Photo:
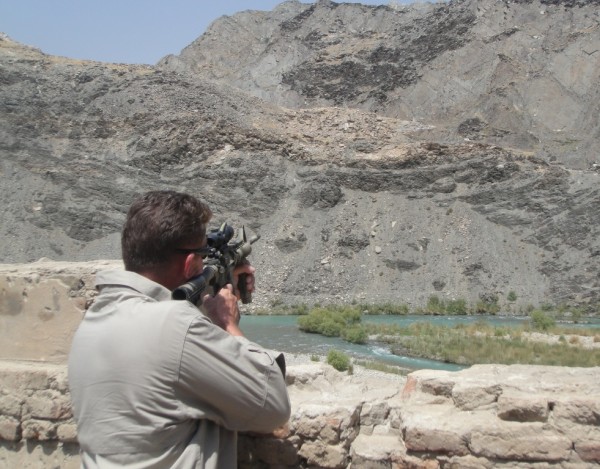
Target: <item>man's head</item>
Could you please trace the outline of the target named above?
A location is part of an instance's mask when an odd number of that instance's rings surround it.
[[[212,215],[207,205],[190,195],[173,191],[150,191],[134,201],[128,212],[122,234],[122,255],[126,270],[133,271],[139,273],[156,272],[169,266],[176,257],[182,254],[176,250],[198,248],[204,243],[206,232],[206,226]]]

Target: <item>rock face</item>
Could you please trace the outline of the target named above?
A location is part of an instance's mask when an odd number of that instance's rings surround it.
[[[252,254],[260,288],[252,305],[267,308],[271,303],[398,302],[421,307],[434,294],[446,299],[464,298],[469,304],[491,298],[514,310],[544,303],[600,303],[600,210],[600,166],[591,163],[599,148],[598,119],[598,13],[597,2],[460,2],[392,8],[322,2],[312,5],[286,1],[272,12],[248,12],[218,21],[180,56],[167,58],[156,68],[79,61],[49,56],[0,36],[0,178],[2,186],[0,262],[32,262],[42,257],[73,261],[120,258],[119,233],[127,207],[139,192],[167,188],[188,191],[206,200],[215,213],[215,225],[225,220],[237,227],[243,224],[262,235]]]
[[[600,389],[597,377],[600,369],[484,365],[457,372],[425,370],[412,373],[407,378],[379,374],[363,377],[345,375],[324,364],[290,366],[287,379],[292,405],[292,415],[288,424],[271,435],[240,435],[238,452],[239,468],[410,468],[421,469],[446,468],[592,468],[600,465]],[[0,396],[0,462],[3,467],[47,467],[76,468],[79,464],[76,429],[71,417],[65,367],[60,365],[5,362],[0,362],[2,389]]]
[[[206,33],[176,56],[165,57],[158,65],[173,70],[186,71],[240,88],[271,102],[290,107],[341,106],[358,108],[397,118],[424,121],[437,127],[436,134],[535,151],[567,163],[571,167],[584,169],[598,159],[599,66],[600,40],[598,1],[496,1],[460,0],[427,4],[374,6],[324,1],[308,4],[292,1],[281,4],[272,12],[247,12],[216,20]]]

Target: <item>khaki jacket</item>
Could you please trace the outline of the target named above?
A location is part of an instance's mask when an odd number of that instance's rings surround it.
[[[82,466],[86,468],[233,468],[237,467],[236,431],[270,432],[287,421],[290,414],[290,405],[283,374],[276,362],[277,355],[243,338],[231,336],[215,325],[189,302],[171,300],[170,291],[142,276],[128,271],[99,272],[97,279],[99,295],[87,312],[74,337],[69,358],[69,383],[81,450]]]

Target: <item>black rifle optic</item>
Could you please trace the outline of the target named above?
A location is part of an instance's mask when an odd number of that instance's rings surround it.
[[[224,222],[219,228],[210,230],[207,236],[207,245],[212,249],[204,261],[204,268],[202,274],[190,280],[173,291],[172,298],[176,300],[187,300],[196,305],[200,305],[205,294],[210,293],[215,294],[226,285],[233,282],[233,272],[235,267],[248,263],[247,258],[252,250],[251,245],[261,237],[256,234],[248,238],[244,226],[239,231],[237,239],[233,239],[234,228]],[[251,303],[251,293],[247,291],[246,282],[247,274],[240,274],[238,281],[238,288],[243,304]]]

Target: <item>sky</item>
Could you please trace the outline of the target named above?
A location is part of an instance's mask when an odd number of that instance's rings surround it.
[[[120,63],[153,64],[168,54],[177,54],[204,32],[211,22],[222,16],[246,10],[271,10],[284,0],[64,0],[0,0],[0,30],[15,41],[41,49],[44,53],[78,59],[84,59]],[[357,2],[345,0],[349,2],[373,5],[388,4],[390,0],[364,0]],[[302,0],[302,3],[313,3],[309,0]]]

